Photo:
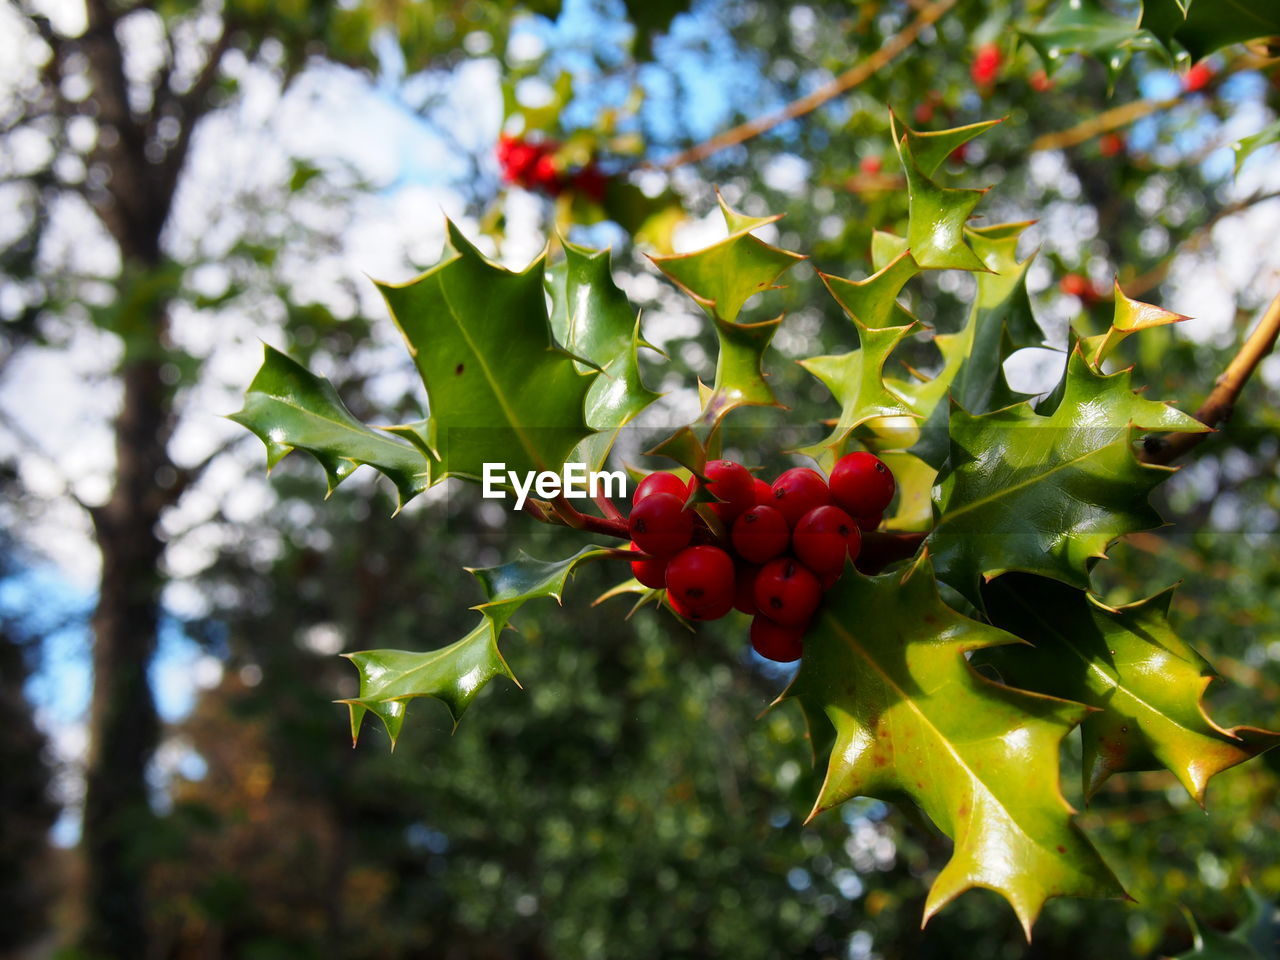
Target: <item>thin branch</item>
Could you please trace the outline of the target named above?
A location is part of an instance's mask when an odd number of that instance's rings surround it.
[[[1188,250],[1194,250],[1203,244],[1218,223],[1257,204],[1280,198],[1280,190],[1256,194],[1223,206],[1204,223],[1193,231],[1172,250],[1152,269],[1129,280],[1121,280],[1121,286],[1129,297],[1137,297],[1151,290],[1163,282],[1177,257]]]
[[[863,82],[912,45],[924,29],[938,20],[955,4],[957,0],[935,0],[921,9],[916,18],[906,27],[887,41],[880,49],[815,91],[788,104],[779,111],[748,121],[713,137],[657,164],[657,168],[667,170],[698,162],[726,148],[740,144],[789,121],[809,113]]]
[[[1182,100],[1182,95],[1160,100],[1139,100],[1112,108],[1064,130],[1042,135],[1031,142],[1030,151],[1061,149],[1078,145],[1102,134],[1126,127],[1140,119],[1153,113],[1170,108]]]
[[[1273,349],[1280,333],[1280,294],[1271,303],[1258,324],[1219,378],[1209,396],[1195,414],[1195,418],[1213,429],[1229,421],[1241,391],[1259,364]],[[1141,460],[1148,463],[1164,465],[1187,453],[1208,437],[1210,433],[1176,433],[1148,438]]]

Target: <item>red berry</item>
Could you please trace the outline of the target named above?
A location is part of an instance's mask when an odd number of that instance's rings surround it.
[[[757,478],[753,478],[753,482],[755,501],[756,505],[772,505],[773,495],[771,485],[762,479]]]
[[[745,510],[755,504],[754,479],[746,468],[733,461],[721,459],[708,461],[703,472],[707,479],[706,489],[721,502],[710,504],[713,510],[728,527]]]
[[[810,569],[819,574],[839,571],[844,568],[846,557],[856,560],[861,544],[861,534],[855,521],[846,512],[835,506],[822,506],[808,512],[796,525],[793,537],[793,549],[798,559]]]
[[[1052,89],[1054,85],[1054,81],[1048,76],[1046,72],[1042,69],[1031,76],[1029,82],[1032,89],[1037,92],[1046,92]]]
[[[961,164],[965,163],[967,159],[968,147],[968,143],[961,143],[952,150],[948,155],[948,161],[955,164]]]
[[[1091,300],[1095,294],[1092,284],[1088,279],[1076,273],[1070,273],[1062,277],[1060,284],[1060,289],[1064,294],[1077,297],[1083,300]]]
[[[1125,141],[1123,137],[1115,133],[1107,133],[1099,138],[1099,153],[1104,157],[1110,157],[1115,156],[1123,151],[1125,147]]]
[[[660,589],[665,587],[665,573],[668,562],[665,558],[653,558],[631,561],[630,564],[633,575],[640,583],[651,588]],[[639,546],[633,542],[630,546],[631,551],[643,553]]]
[[[753,563],[763,563],[778,556],[786,550],[790,537],[790,528],[782,513],[772,506],[764,505],[751,508],[738,517],[733,525],[731,537],[734,548],[741,557]]]
[[[761,613],[776,622],[784,625],[797,626],[807,623],[816,609],[821,599],[821,585],[816,576],[793,558],[783,557],[774,560],[762,567],[756,578],[754,588],[754,598]]]
[[[682,611],[687,611],[691,619],[709,620],[721,617],[732,608],[735,595],[734,563],[725,551],[715,546],[702,545],[688,548],[677,554],[667,566],[666,584],[669,595],[677,601]]]
[[[829,591],[839,580],[843,572],[843,568],[822,572],[819,577],[821,587],[824,592]]]
[[[882,159],[877,155],[870,155],[861,159],[860,164],[860,168],[863,173],[874,176],[880,172],[882,168]]]
[[[632,539],[644,552],[657,557],[669,557],[677,553],[689,544],[693,531],[693,515],[684,509],[683,501],[673,495],[665,493],[653,493],[634,506],[629,517],[629,531]]]
[[[758,616],[753,619],[750,631],[752,647],[761,657],[778,662],[792,662],[800,658],[803,652],[804,626],[782,626],[762,616]]]
[[[996,79],[1001,63],[1002,57],[999,47],[994,44],[985,44],[977,50],[971,68],[971,76],[976,85],[981,87],[990,85]]]
[[[831,495],[825,480],[817,471],[807,468],[793,468],[784,472],[772,485],[773,506],[782,512],[789,525],[793,527],[805,513],[814,508],[831,503]]]
[[[1214,69],[1206,63],[1201,62],[1191,67],[1184,76],[1182,84],[1184,91],[1189,93],[1199,91],[1205,88],[1214,76]]]
[[[754,599],[754,581],[758,571],[758,567],[743,564],[739,564],[736,568],[735,577],[735,585],[734,608],[748,615],[755,616],[759,611]]]
[[[920,124],[924,124],[929,122],[933,119],[934,113],[934,107],[932,103],[928,102],[917,104],[913,111],[913,116],[915,121]]]
[[[855,517],[870,516],[883,511],[893,499],[896,487],[892,472],[879,458],[867,452],[860,451],[842,456],[833,469],[830,477],[832,498],[837,506]]]
[[[544,154],[535,161],[530,178],[533,186],[553,196],[558,195],[564,187],[560,172],[551,156]]]
[[[873,531],[879,528],[883,521],[884,515],[883,511],[870,515],[855,516],[855,520],[861,531]]]
[[[683,504],[687,498],[689,490],[685,481],[674,474],[665,472],[655,472],[644,477],[637,486],[632,498],[633,504],[637,504],[652,494],[660,492],[669,494],[678,497]]]

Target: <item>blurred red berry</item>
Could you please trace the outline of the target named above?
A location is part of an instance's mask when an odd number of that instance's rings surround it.
[[[1067,295],[1077,297],[1087,302],[1097,299],[1097,295],[1091,282],[1083,276],[1077,273],[1069,273],[1062,278],[1059,285],[1061,292]]]
[[[882,159],[877,155],[873,155],[862,158],[860,162],[860,168],[863,173],[870,175],[876,175],[882,170]]]
[[[1030,77],[1029,83],[1032,89],[1037,92],[1046,92],[1050,90],[1054,87],[1054,82],[1047,74],[1044,70],[1039,70]]]
[[[1214,69],[1206,63],[1202,62],[1191,67],[1183,77],[1182,82],[1183,90],[1188,93],[1196,92],[1205,88],[1214,77]]]
[[[971,76],[975,84],[981,87],[988,87],[995,82],[1002,61],[1002,57],[998,46],[994,44],[986,44],[977,49],[971,68]]]
[[[1099,152],[1104,157],[1112,157],[1122,152],[1125,147],[1125,141],[1123,137],[1115,133],[1107,133],[1099,138]]]

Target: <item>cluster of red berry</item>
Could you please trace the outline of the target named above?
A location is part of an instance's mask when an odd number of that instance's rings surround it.
[[[603,202],[608,178],[593,161],[572,171],[562,169],[555,161],[554,156],[560,144],[549,140],[534,142],[503,134],[500,138],[497,148],[497,156],[504,180],[529,190],[541,192],[550,196],[557,196],[567,189],[576,191],[599,203]]]
[[[744,466],[726,459],[706,463],[706,490],[717,499],[708,505],[723,526],[725,537],[717,536],[691,507],[691,496],[702,482],[693,477],[688,483],[672,473],[649,474],[637,487],[628,521],[632,550],[646,555],[630,563],[635,577],[646,586],[666,590],[668,604],[679,614],[691,620],[716,620],[735,608],[754,617],[750,631],[752,646],[762,657],[786,663],[801,657],[804,634],[819,605],[823,591],[832,587],[860,550],[863,530],[875,530],[895,493],[895,481],[889,468],[873,454],[857,451],[838,460],[828,480],[811,468],[793,468],[782,473],[772,485],[754,477]]]

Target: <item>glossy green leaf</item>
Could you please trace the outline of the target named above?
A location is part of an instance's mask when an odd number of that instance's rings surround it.
[[[1280,35],[1280,5],[1262,0],[1144,0],[1141,25],[1155,35],[1168,50],[1175,51],[1179,45],[1188,52],[1193,60],[1199,60],[1219,49],[1237,43]]]
[[[863,326],[875,329],[898,326],[909,326],[915,323],[915,318],[898,303],[897,298],[905,284],[921,271],[907,250],[903,249],[890,261],[864,280],[852,280],[821,273],[820,277],[832,296],[840,305],[848,317]]]
[[[730,233],[726,238],[698,251],[650,258],[658,268],[675,282],[712,316],[726,322],[734,322],[746,301],[754,295],[774,288],[774,283],[783,273],[806,257],[771,245],[752,235],[751,231],[781,219],[781,215],[753,218],[736,212],[720,197],[719,203]]]
[[[720,344],[714,384],[704,395],[703,420],[713,427],[728,411],[743,405],[776,405],[776,399],[763,370],[763,359],[782,317],[749,325],[736,322],[744,303],[755,294],[774,288],[777,278],[805,257],[770,245],[752,235],[751,231],[778,220],[780,216],[753,218],[736,212],[720,197],[720,207],[729,231],[728,237],[701,250],[688,253],[651,258],[655,265],[673,280],[707,312],[715,327]]]
[[[373,650],[343,655],[359,670],[360,685],[358,697],[341,701],[349,706],[353,744],[357,739],[365,712],[373,712],[383,723],[394,747],[399,737],[410,700],[419,697],[431,697],[442,701],[456,724],[480,690],[494,677],[503,676],[519,684],[497,647],[495,630],[487,617],[463,638],[444,648],[423,652],[395,650]]]
[[[433,480],[451,476],[479,480],[485,462],[503,462],[513,471],[558,470],[591,430],[586,418],[586,400],[597,372],[578,370],[573,359],[552,337],[543,288],[543,260],[516,274],[487,261],[450,222],[447,253],[439,264],[409,283],[379,285],[425,384],[429,402],[430,435],[440,462]]]
[[[800,365],[822,382],[841,406],[841,413],[830,434],[817,444],[802,451],[818,459],[829,459],[842,453],[852,432],[860,426],[876,418],[893,417],[912,417],[913,413],[903,400],[884,383],[884,366],[891,352],[912,330],[911,326],[876,328],[865,327],[854,320],[862,346],[846,354],[814,357],[799,361]]]
[[[1120,535],[1160,525],[1161,519],[1147,501],[1149,492],[1173,471],[1139,462],[1134,452],[1135,430],[1203,432],[1205,425],[1165,404],[1143,398],[1131,389],[1129,370],[1107,376],[1093,369],[1078,348],[1068,361],[1063,397],[1052,415],[1040,416],[1026,402],[976,417],[955,406],[951,412],[949,471],[941,482],[940,519],[929,540],[940,578],[974,603],[980,603],[979,582],[1010,571],[1032,572],[1087,590],[1089,565]]]
[[[965,242],[964,234],[967,221],[987,191],[980,189],[956,189],[942,187],[926,174],[913,154],[911,139],[905,136],[900,137],[894,120],[897,150],[907,178],[909,209],[907,241],[911,256],[919,267],[926,269],[958,269],[981,271],[986,269],[980,258]],[[940,131],[937,136],[953,134],[957,131]]]
[[[1056,896],[1122,896],[1120,884],[1076,825],[1059,786],[1059,749],[1062,739],[1087,713],[1085,706],[1007,687],[978,676],[965,659],[968,651],[1020,642],[1013,635],[958,614],[940,600],[927,555],[909,569],[869,578],[849,572],[825,598],[823,613],[807,635],[799,674],[784,696],[799,699],[810,723],[834,727],[834,743],[814,815],[856,796],[912,799],[955,844],[952,857],[937,875],[924,906],[925,921],[965,891],[978,886],[994,890],[1009,900],[1027,934],[1046,899]]]
[[[497,635],[506,626],[515,612],[527,602],[534,599],[550,598],[562,603],[563,592],[570,577],[580,563],[606,555],[608,547],[586,547],[567,559],[558,561],[543,561],[530,556],[521,551],[515,560],[493,567],[467,569],[479,580],[487,600],[473,608],[483,613]]]
[[[400,506],[430,486],[433,465],[424,450],[363,424],[350,413],[329,381],[313,374],[281,352],[266,345],[263,363],[247,391],[243,409],[229,417],[257,435],[266,444],[269,469],[294,449],[305,450],[318,460],[326,472],[330,492],[361,464],[368,464],[386,475],[396,487]]]
[[[1013,223],[966,231],[966,238],[989,272],[975,274],[977,290],[966,323],[957,333],[937,335],[934,341],[943,357],[942,369],[931,379],[911,381],[890,380],[890,385],[924,421],[912,452],[938,470],[949,452],[948,441],[949,406],[945,401],[948,396],[970,413],[984,413],[1024,399],[1009,387],[1002,365],[1016,350],[1043,345],[1044,336],[1033,314],[1026,287],[1026,275],[1033,258],[1017,261],[1016,246],[1028,223]]]
[[[902,124],[902,129],[907,141],[911,154],[920,170],[927,177],[933,177],[938,169],[956,149],[1003,121],[990,120],[938,131],[916,131]]]
[[[1155,46],[1154,36],[1140,28],[1135,17],[1114,14],[1097,0],[1061,0],[1036,26],[1020,31],[1036,50],[1050,76],[1072,54],[1079,53],[1096,57],[1102,61],[1112,80],[1128,61],[1135,50]]]
[[[1202,806],[1207,785],[1214,774],[1245,761],[1280,742],[1280,735],[1249,727],[1223,728],[1210,720],[1201,699],[1214,674],[1208,664],[1174,632],[1167,617],[1173,590],[1115,610],[1106,608],[1083,592],[1043,578],[1021,576],[998,579],[988,590],[987,609],[994,623],[1032,644],[993,651],[988,655],[1004,682],[1097,707],[1082,723],[1084,791],[1090,798],[1113,772],[1168,768]]]
[[[624,294],[612,280],[609,251],[593,251],[564,242],[565,260],[548,271],[547,284],[552,296],[551,324],[555,337],[571,354],[585,359],[601,371],[586,394],[586,422],[595,432],[581,443],[569,460],[586,463],[594,471],[604,464],[621,428],[659,396],[645,387],[639,370],[638,350],[642,343],[639,320]]]
[[[1132,335],[1151,328],[1187,320],[1186,316],[1174,313],[1157,306],[1134,300],[1125,295],[1117,282],[1114,288],[1115,307],[1112,323],[1105,333],[1081,340],[1082,350],[1093,365],[1100,368],[1116,346]]]

